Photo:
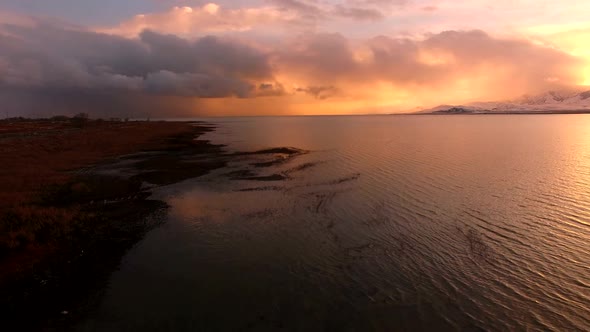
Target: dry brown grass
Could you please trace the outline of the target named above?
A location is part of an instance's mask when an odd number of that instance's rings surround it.
[[[70,177],[69,171],[81,168],[111,157],[117,156],[148,148],[156,148],[163,138],[191,130],[187,123],[161,122],[129,122],[125,123],[113,122],[92,123],[81,129],[73,128],[60,124],[55,125],[42,121],[25,123],[14,123],[0,122],[0,133],[9,133],[14,134],[7,137],[0,137],[0,210],[30,202],[34,195],[45,186],[52,184],[65,183]]]
[[[14,122],[0,121],[0,267],[18,260],[22,263],[27,260],[21,257],[38,257],[40,252],[50,252],[56,239],[66,239],[80,217],[80,204],[70,204],[66,206],[52,206],[41,200],[41,193],[49,188],[69,183],[73,177],[72,171],[114,157],[142,150],[153,149],[164,146],[165,138],[191,131],[191,127],[188,123],[168,122],[113,122],[91,121],[80,128],[65,122],[37,121],[20,121]]]

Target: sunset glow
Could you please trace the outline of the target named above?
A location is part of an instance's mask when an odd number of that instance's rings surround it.
[[[36,111],[34,100],[63,109],[88,107],[104,113],[101,94],[109,93],[109,111],[148,114],[162,113],[162,105],[166,105],[166,115],[305,114],[394,113],[442,104],[478,101],[499,101],[552,90],[568,89],[590,84],[590,26],[587,21],[590,5],[583,1],[546,1],[540,5],[534,1],[502,2],[483,0],[465,2],[431,1],[351,1],[269,0],[200,2],[135,0],[124,6],[98,7],[91,21],[85,13],[89,4],[62,9],[41,5],[34,7],[16,4],[0,6],[0,81],[12,93],[0,95],[0,100],[16,112],[29,113]],[[84,89],[85,99],[66,100],[58,97],[73,89]]]
[[[3,331],[409,331],[590,331],[590,0],[0,0],[0,303]]]

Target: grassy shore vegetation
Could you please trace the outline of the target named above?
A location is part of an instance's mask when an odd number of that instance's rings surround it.
[[[290,172],[260,175],[258,171],[283,163],[307,151],[284,147],[248,152],[225,153],[223,147],[197,138],[213,128],[203,123],[105,120],[91,120],[81,114],[73,118],[63,117],[42,120],[12,119],[0,121],[0,309],[3,316],[3,326],[10,330],[64,330],[96,305],[109,274],[117,267],[123,254],[149,230],[163,221],[167,205],[163,202],[150,199],[152,186],[173,184],[183,180],[198,177],[225,166],[234,158],[252,157],[250,166],[224,175],[233,180],[272,181],[288,179]]]
[[[96,181],[72,181],[78,177],[75,171],[105,159],[140,150],[160,148],[163,138],[191,131],[187,123],[153,122],[126,122],[86,121],[82,127],[78,118],[65,120],[43,120],[29,121],[21,119],[8,120],[0,122],[0,185],[0,257],[33,249],[39,251],[39,246],[50,246],[44,249],[50,250],[51,244],[73,231],[72,221],[81,218],[80,204],[93,199],[99,199],[117,192],[123,194],[136,190],[137,183],[108,183],[120,188],[107,188],[106,182]],[[15,271],[1,269],[7,274]]]
[[[96,275],[112,272],[124,250],[141,238],[150,226],[150,217],[166,206],[163,202],[148,200],[150,193],[141,186],[144,181],[159,184],[167,184],[203,174],[225,163],[208,157],[220,153],[220,147],[194,139],[209,128],[185,122],[141,122],[113,120],[89,120],[83,114],[73,118],[59,117],[43,120],[9,119],[0,122],[0,310],[18,326],[32,316],[40,320],[81,305],[76,295],[91,288]],[[132,176],[102,175],[89,170],[96,164],[112,162],[117,157],[141,151],[150,151],[149,156],[137,162],[138,172]],[[205,155],[202,162],[185,162],[187,156]]]

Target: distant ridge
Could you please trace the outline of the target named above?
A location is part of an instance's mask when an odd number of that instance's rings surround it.
[[[526,95],[522,97],[511,101],[497,102],[476,102],[463,105],[441,105],[433,108],[422,110],[415,113],[424,114],[493,114],[520,113],[524,114],[539,113],[590,113],[590,90],[573,91],[569,90],[564,90],[560,91],[550,91],[537,95]]]

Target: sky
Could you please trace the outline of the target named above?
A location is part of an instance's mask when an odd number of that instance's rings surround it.
[[[590,82],[590,2],[575,0],[453,0],[218,0],[214,2],[194,0],[18,0],[0,0],[0,102],[4,114],[41,116],[85,112],[95,116],[154,117],[250,115],[298,115],[391,113],[412,111],[444,104],[458,104],[476,101],[508,100],[549,90],[584,89]]]

